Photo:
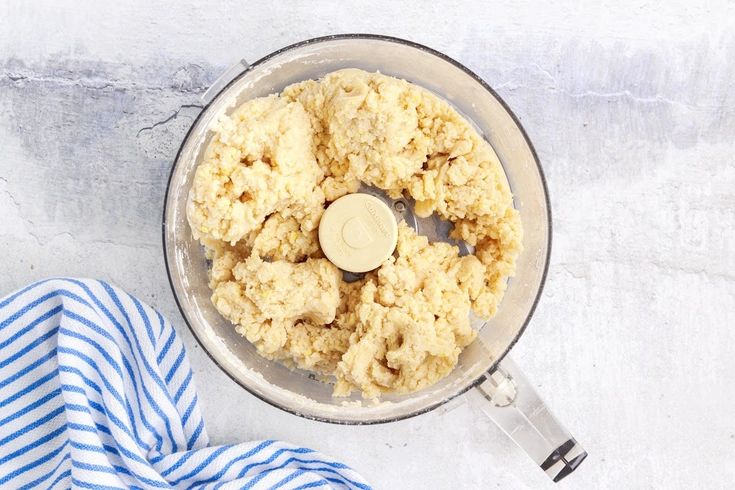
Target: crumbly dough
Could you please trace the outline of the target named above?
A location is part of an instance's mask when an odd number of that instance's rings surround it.
[[[214,306],[266,357],[336,377],[335,396],[349,395],[354,389],[371,399],[385,392],[413,392],[437,382],[454,368],[461,350],[476,337],[469,320],[470,309],[483,319],[494,316],[521,247],[522,228],[505,175],[491,146],[449,104],[423,88],[399,79],[348,68],[287,87],[281,94],[250,100],[219,121],[195,175],[187,211],[194,236],[201,241],[213,263],[209,278]],[[436,213],[454,224],[452,236],[475,247],[475,254],[460,257],[457,247],[444,243],[432,243],[401,222],[395,255],[357,282],[343,282],[341,271],[324,258],[318,245],[317,229],[321,215],[331,201],[358,190],[361,183],[377,186],[393,197],[407,195],[416,200],[415,213],[422,217]]]

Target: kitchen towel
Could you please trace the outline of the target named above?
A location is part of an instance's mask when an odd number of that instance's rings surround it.
[[[369,489],[369,485],[349,467],[313,450],[273,440],[256,441],[232,445],[209,446],[186,353],[175,329],[161,314],[120,289],[98,280],[62,278],[37,282],[0,300],[0,488],[85,488],[96,489],[203,488],[282,488],[286,489],[327,488]]]

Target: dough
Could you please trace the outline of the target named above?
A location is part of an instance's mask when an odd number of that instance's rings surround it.
[[[217,122],[203,161],[196,170],[187,211],[194,236],[201,241],[213,263],[210,275],[213,304],[264,356],[336,378],[334,394],[341,397],[359,389],[364,397],[374,398],[385,392],[413,393],[438,381],[454,369],[461,350],[477,336],[469,321],[470,310],[483,319],[494,316],[521,247],[522,228],[505,175],[491,146],[448,103],[422,88],[399,79],[348,68],[287,87],[281,94],[250,100]],[[458,248],[445,243],[431,243],[401,222],[395,255],[357,282],[345,283],[339,270],[322,256],[316,232],[322,212],[331,201],[358,190],[361,183],[377,186],[394,198],[404,194],[416,199],[415,213],[421,216],[437,215],[454,223],[452,236],[474,246],[476,254],[460,257]]]

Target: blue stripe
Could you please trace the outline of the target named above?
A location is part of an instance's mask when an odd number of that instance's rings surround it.
[[[110,429],[104,425],[99,423],[95,422],[95,427],[97,430],[97,431],[110,435],[112,435]]]
[[[96,314],[96,312],[91,304],[86,300],[80,296],[66,289],[59,288],[55,291],[61,296],[64,296],[90,308],[92,313]]]
[[[203,421],[201,418],[196,428],[192,435],[187,442],[187,449],[191,450],[194,446],[195,443],[204,429]]]
[[[98,412],[105,416],[114,417],[118,420],[113,413],[107,411],[106,407],[91,400],[87,400],[88,403],[90,407],[94,409]],[[133,434],[128,431],[131,437],[131,439],[134,439]]]
[[[94,390],[99,394],[102,394],[102,389],[93,381],[88,378],[78,369],[73,367],[65,366],[59,366],[59,371],[72,373],[78,375],[85,384]]]
[[[55,291],[42,296],[34,300],[18,310],[13,314],[0,323],[0,330],[4,329],[8,325],[16,321],[28,312],[37,306],[43,303],[49,299],[55,297],[59,295],[59,293]]]
[[[341,480],[329,477],[324,477],[324,479],[331,483],[336,483],[343,486],[347,487],[345,483],[342,481]]]
[[[291,490],[305,490],[307,489],[320,487],[326,485],[330,485],[330,481],[326,479],[320,479],[320,480],[304,484],[294,488]]]
[[[171,423],[170,419],[166,416],[159,406],[153,402],[153,398],[147,389],[145,385],[142,386],[144,394],[151,405],[155,413],[163,420],[172,450],[172,452],[178,452],[178,446],[175,441],[172,430]],[[156,431],[154,434],[159,441],[161,437]],[[160,453],[161,450],[161,444],[157,444],[157,448]]]
[[[182,425],[186,426],[187,422],[198,402],[198,397],[196,394],[185,411],[181,419]]]
[[[138,481],[157,488],[170,488],[169,484],[165,482],[145,477],[125,467],[117,465],[112,465],[115,472],[125,474],[132,476],[138,480]]]
[[[58,407],[44,416],[36,420],[22,428],[12,433],[0,440],[0,446],[4,445],[10,441],[17,438],[30,431],[48,422],[64,412],[64,407]]]
[[[134,388],[139,397],[136,400],[140,409],[141,420],[144,426],[153,433],[157,435],[157,431],[149,424],[142,411],[142,406],[140,402],[138,384],[136,378],[136,372],[131,365],[124,353],[120,350],[120,355],[124,365],[129,375]],[[75,319],[91,329],[107,338],[116,344],[119,344],[108,332],[88,319],[71,314],[70,317]],[[96,344],[98,351],[109,360],[109,356],[106,351],[98,344]],[[132,345],[124,332],[125,331],[121,331],[131,349],[132,353],[137,365],[137,360],[132,352]],[[149,403],[156,404],[148,395]],[[120,371],[118,367],[118,373]]]
[[[95,427],[83,424],[73,423],[67,423],[67,428],[71,430],[76,430],[95,434],[98,432],[102,432],[111,435],[111,433],[107,427],[101,424],[95,423]],[[87,410],[81,410],[89,413],[87,408]]]
[[[127,426],[113,414],[109,412],[102,406],[91,400],[88,400],[89,405],[96,410],[105,415],[122,430],[133,440],[140,446],[144,447],[147,451],[151,446],[138,438],[137,433],[131,433]],[[125,404],[118,398],[119,396],[115,390],[110,388],[106,379],[102,377],[102,379],[107,386],[110,392],[125,409]],[[98,429],[102,430],[109,434],[111,434],[108,428],[102,429],[99,426]],[[132,424],[134,432],[135,430],[135,425]]]
[[[82,388],[74,385],[65,384],[61,384],[61,389],[66,392],[75,393],[86,395],[86,391]]]
[[[369,487],[360,483],[351,480],[335,469],[328,467],[320,467],[316,468],[310,467],[301,468],[313,472],[324,472],[331,473],[337,476],[337,478],[343,480],[346,484],[348,483],[353,486],[364,489],[369,489]],[[289,464],[294,462],[305,463],[327,463],[323,461],[316,461],[302,460],[292,457],[287,460],[281,465],[273,469],[280,469],[285,467]],[[347,468],[343,465],[344,468]]]
[[[91,408],[93,408],[104,415],[117,427],[130,437],[133,442],[136,439],[134,435],[130,430],[114,413],[107,411],[105,407],[90,400],[88,402]],[[147,450],[152,446],[145,444],[143,448]]]
[[[91,414],[91,412],[89,408],[83,405],[70,403],[66,403],[64,407],[68,410],[77,411],[86,413]]]
[[[322,467],[318,468],[302,468],[312,472],[323,472],[332,473],[345,483],[361,489],[370,490],[369,486],[351,480],[335,469],[328,467]],[[291,457],[277,467],[268,469],[267,471],[274,471],[285,468],[288,465],[294,462],[307,463],[319,463],[323,464],[328,462],[317,460],[302,460],[298,458]],[[267,474],[267,472],[263,472],[254,477],[244,488],[250,488]],[[270,461],[265,461],[257,464],[266,464],[271,462],[280,452],[284,452],[287,450],[283,449],[278,451],[271,456]],[[291,451],[297,453],[302,451],[296,450]],[[346,468],[345,464],[340,466]],[[240,477],[244,474],[242,471]]]
[[[58,305],[40,316],[8,338],[8,339],[0,343],[0,351],[14,342],[28,332],[34,329],[38,325],[43,322],[51,318],[63,310],[63,305]]]
[[[176,332],[172,328],[171,332],[162,349],[159,353],[157,357],[157,363],[160,365],[162,361],[165,357],[168,351],[173,343],[176,336]]]
[[[169,475],[169,474],[182,466],[184,462],[191,458],[191,457],[195,455],[195,451],[188,451],[178,460],[172,465],[161,473],[162,476],[165,477]]]
[[[7,378],[0,383],[0,389],[1,389],[32,371],[46,362],[56,357],[56,349],[53,349],[43,356],[19,371],[15,374]]]
[[[163,381],[156,371],[152,369],[150,365],[147,361],[147,355],[143,350],[137,336],[133,336],[137,348],[144,366],[151,377],[158,385],[162,392],[166,394],[170,402],[172,402],[170,394],[167,390]],[[100,283],[121,312],[126,320],[130,329],[134,328],[126,311],[112,288],[106,283],[100,280]],[[147,322],[147,317],[143,316],[144,321]],[[115,319],[115,323],[121,327],[122,327]]]
[[[304,474],[308,473],[308,471],[303,470],[299,468],[275,484],[270,487],[269,486],[269,490],[275,490],[281,487],[287,483]]]
[[[147,356],[142,348],[137,336],[133,335],[137,349],[144,367],[153,380],[158,384],[162,394],[165,394],[169,402],[173,405],[170,392],[169,392],[158,374],[150,365],[147,361]],[[110,298],[123,315],[132,330],[133,326],[127,313],[113,289],[105,282],[99,281],[100,285],[104,288]],[[170,438],[170,442],[175,452],[177,449],[168,418],[164,416],[162,411],[158,405],[150,398],[150,402],[153,409],[163,420]],[[147,317],[141,312],[143,318],[147,325],[151,339],[153,337]],[[113,320],[119,330],[123,332],[124,330],[117,320]],[[132,350],[133,347],[126,333],[124,335]],[[136,357],[136,364],[139,357]],[[159,452],[162,448],[158,447]],[[145,394],[145,385],[143,388]]]
[[[74,478],[72,478],[72,482],[75,486],[83,488],[94,490],[126,490],[121,487],[110,486],[92,483]]]
[[[125,400],[101,373],[102,372],[95,361],[88,356],[75,349],[64,347],[58,347],[59,352],[73,356],[78,358],[86,363],[98,373],[106,389],[121,405],[125,406],[126,402]],[[133,421],[132,411],[128,405],[130,420]]]
[[[65,309],[62,315],[76,321],[89,328],[100,335],[114,343],[118,345],[118,341],[106,330],[96,324],[87,318],[79,315],[73,312]]]
[[[36,347],[43,344],[48,339],[56,334],[58,330],[58,327],[55,327],[37,338],[18,351],[14,354],[2,361],[0,361],[0,369],[4,368],[7,365],[23,356],[34,349]]]
[[[155,339],[150,321],[143,308],[139,301],[135,298],[129,294],[127,294],[128,298],[133,302],[139,314],[143,320],[150,343],[151,347],[156,345],[156,339]]]
[[[342,469],[350,469],[350,467],[342,463],[337,462],[333,462],[321,460],[308,460],[296,458],[292,458],[292,460],[303,464],[324,464],[333,468]]]
[[[174,400],[175,404],[178,404],[181,397],[190,383],[193,376],[193,372],[190,370],[188,374],[177,391],[174,397]]]
[[[89,307],[92,313],[96,314],[95,310],[90,303],[80,296],[66,289],[61,289],[61,288],[54,291],[59,295],[71,299],[76,302],[85,306]]]
[[[123,327],[112,314],[100,301],[85,284],[74,280],[69,280],[84,289],[98,307],[112,323],[125,340],[128,346],[137,366],[140,367],[137,356],[135,355],[133,345],[127,333]],[[114,298],[116,305],[120,308],[131,327],[129,318],[116,296],[114,296],[114,292],[110,286],[100,280],[99,283],[108,293],[112,299]],[[143,359],[150,375],[151,370],[145,359],[145,356],[140,345],[137,341],[137,336],[133,332],[133,338],[136,339],[137,351]],[[132,381],[137,392],[138,390],[134,375],[132,373],[132,367],[128,368],[131,375]],[[124,360],[128,359],[124,356],[122,356]]]
[[[59,333],[82,341],[95,348],[99,353],[115,371],[119,375],[120,381],[124,381],[125,379],[123,372],[120,366],[104,348],[99,343],[88,337],[80,333],[75,332],[63,327],[59,329]]]
[[[6,426],[10,422],[21,416],[28,414],[28,413],[60,395],[61,391],[60,388],[49,393],[3,419],[0,419],[0,427]]]
[[[133,440],[135,440],[135,437],[128,427],[113,413],[107,411],[105,407],[89,399],[87,401],[89,406],[102,414]],[[106,433],[111,434],[109,428],[97,424],[99,429]],[[137,458],[142,462],[143,460],[139,458],[140,457],[131,453],[133,458]],[[67,385],[62,385],[62,391],[67,391]],[[90,413],[86,407],[82,407],[84,412]],[[149,449],[151,447],[146,444],[145,449]],[[72,392],[78,392],[75,388]],[[95,430],[90,427],[91,432]],[[104,429],[100,428],[104,427]]]
[[[39,466],[53,458],[66,448],[68,441],[65,441],[62,445],[32,462],[18,468],[0,479],[0,484],[4,484],[16,477],[26,472]]]
[[[124,456],[118,449],[112,446],[103,443],[102,445],[102,449],[107,452],[116,455],[122,459]],[[141,463],[146,461],[141,458],[140,459]]]
[[[120,473],[135,477],[141,482],[146,483],[155,487],[170,487],[167,483],[141,476],[124,467],[117,465],[113,465],[109,467],[101,465],[86,463],[74,460],[72,466],[88,471],[104,473],[115,475]]]
[[[0,323],[0,331],[8,325],[16,321],[39,305],[50,299],[60,296],[64,296],[91,307],[91,305],[79,296],[64,289],[57,289],[42,296],[27,304],[5,320]],[[0,308],[2,308],[3,304],[0,304]]]
[[[113,475],[117,475],[119,473],[112,467],[86,463],[80,461],[74,460],[71,466],[89,471],[104,473]],[[128,475],[130,475],[130,471],[126,469],[121,473]]]
[[[106,389],[124,408],[127,414],[133,430],[134,438],[138,444],[150,449],[150,445],[146,444],[140,437],[137,431],[137,427],[131,406],[128,401],[121,396],[105,377],[101,376],[100,377]],[[96,372],[101,373],[101,371],[95,361],[75,349],[60,347],[57,349],[63,353],[71,355],[80,359],[92,367]]]
[[[105,408],[98,404],[88,399],[89,405],[96,405],[96,409],[109,418],[112,423],[113,423],[132,439],[134,438],[130,431],[115,415],[106,413]],[[136,454],[129,451],[123,446],[120,446],[120,451],[122,455],[139,463],[148,464],[148,462]],[[90,413],[88,408],[81,405],[66,405],[67,409]],[[112,435],[109,428],[101,424],[96,424],[98,430],[103,429],[102,431],[108,434]],[[79,429],[88,432],[95,432],[95,428],[88,426],[80,426]],[[74,446],[75,442],[72,442],[72,446]],[[113,448],[115,452],[118,450]]]
[[[0,458],[0,464],[3,464],[15,458],[28,452],[45,443],[54,439],[66,431],[66,426],[61,426],[55,430],[28,444]]]
[[[182,476],[170,482],[173,485],[175,485],[182,481],[190,478],[197,475],[201,470],[207,466],[213,461],[221,454],[231,447],[226,446],[222,446],[216,450],[211,454],[201,463],[194,469]]]
[[[155,313],[159,322],[159,333],[156,341],[160,340],[160,339],[164,332],[165,326],[165,320],[161,314],[161,313],[156,310],[154,310]],[[157,346],[158,342],[157,342],[153,345]]]
[[[10,396],[1,402],[0,403],[0,409],[7,405],[15,401],[30,392],[34,392],[38,388],[50,380],[57,377],[57,373],[55,371],[47,374],[37,380],[29,385],[25,388]]]
[[[113,369],[119,374],[121,381],[125,379],[119,364],[115,361],[99,343],[84,335],[73,332],[63,327],[59,332],[82,341],[90,345],[96,349]],[[156,448],[159,452],[162,446],[163,440],[154,427],[149,424],[139,409],[140,419],[143,424],[155,438],[157,442]],[[143,392],[145,396],[151,404],[154,410],[161,417],[170,434],[170,424],[167,418],[164,417],[160,409],[156,410],[157,406],[152,401],[152,397],[143,384],[142,386]],[[132,408],[126,400],[126,404],[131,421],[135,421]],[[126,360],[122,353],[120,353],[124,361]],[[140,402],[138,399],[138,406],[140,407]],[[132,375],[132,368],[129,369]],[[133,384],[135,384],[133,374]]]
[[[150,485],[151,486],[159,488],[170,488],[170,486],[165,482],[158,480],[145,477],[135,472],[124,466],[117,465],[113,464],[112,467],[116,472],[116,474],[123,474],[131,476],[137,479],[139,482],[146,483],[148,489]]]
[[[78,442],[72,441],[71,446],[78,449],[102,453],[109,453],[114,454],[122,458],[126,458],[141,464],[147,465],[149,462],[138,455],[129,451],[122,446],[118,448],[103,444],[102,447],[96,446],[89,444],[83,444]]]
[[[71,477],[71,471],[72,470],[68,469],[67,470],[61,473],[52,483],[48,488],[47,490],[53,490],[53,489],[56,485],[58,483],[62,481],[66,478]]]
[[[66,453],[52,470],[42,475],[36,479],[32,481],[27,483],[17,490],[25,490],[37,487],[46,480],[52,477],[55,473],[61,466],[65,462],[70,459],[70,454]],[[48,488],[52,488],[58,481],[64,477],[65,473],[67,477],[70,473],[70,470],[66,470],[68,471],[63,472],[50,484]]]
[[[101,447],[89,444],[80,443],[72,440],[70,444],[72,448],[83,450],[105,454],[105,453],[110,452],[119,456],[119,452],[116,449],[112,448],[108,451]]]
[[[183,346],[179,354],[173,364],[166,376],[165,381],[168,385],[175,374],[178,368],[182,363],[184,359],[185,353]]]
[[[92,408],[104,415],[134,441],[137,440],[135,436],[125,424],[116,416],[112,412],[108,412],[103,406],[91,400],[87,400],[91,408]],[[63,370],[71,372],[79,375],[85,383],[101,394],[102,392],[98,385],[87,378],[76,368],[69,368]],[[146,450],[151,448],[149,445],[145,444],[143,446]],[[66,391],[65,386],[67,385],[62,385],[62,390]],[[105,433],[111,434],[108,428]]]
[[[127,449],[121,445],[118,449],[121,455],[133,461],[143,464],[147,465],[149,461],[147,461],[139,455],[132,452]]]
[[[250,479],[242,488],[244,490],[253,488],[259,481],[266,477],[270,475],[271,472],[276,471],[282,467],[280,467],[273,469],[267,469],[257,474]]]
[[[163,441],[157,430],[152,426],[145,416],[143,412],[142,404],[140,400],[140,390],[136,378],[136,372],[123,352],[119,351],[120,356],[125,367],[130,377],[131,382],[137,395],[136,401],[139,409],[138,412],[141,422],[145,428],[153,434],[157,441],[156,449],[160,452]],[[91,321],[82,317],[77,317],[69,316],[113,342],[117,344],[117,341],[106,331]],[[106,350],[100,345],[96,343],[85,335],[83,339],[77,336],[80,340],[84,340],[94,344],[98,351],[111,363],[110,357]],[[156,405],[149,393],[146,393],[145,386],[143,386],[143,393],[149,404]],[[123,379],[124,376],[118,366],[118,371]]]
[[[352,481],[341,473],[329,467],[324,467],[320,468],[300,468],[303,470],[311,472],[317,472],[322,471],[335,474],[338,478],[338,480],[346,486],[349,484],[358,488],[369,490],[369,487],[358,482]],[[307,462],[293,457],[287,460],[275,468],[270,468],[256,475],[242,488],[245,489],[250,489],[270,472],[276,471],[284,468],[293,462]],[[320,463],[325,463],[322,461],[316,461]]]
[[[22,289],[0,301],[0,309],[11,303],[15,299],[26,292],[36,288],[54,279],[50,278],[32,284]]]
[[[86,400],[89,406],[109,419],[114,424],[133,440],[135,440],[134,436],[126,426],[122,422],[122,421],[113,414],[107,412],[104,406],[90,400]],[[88,407],[76,404],[67,404],[66,408],[70,410],[83,412],[91,415],[91,412]],[[95,422],[97,429],[108,434],[112,434],[109,427]],[[90,431],[94,432],[93,428],[89,427]],[[63,392],[65,391],[62,387]]]
[[[88,425],[76,423],[71,423],[71,422],[67,424],[67,428],[72,429],[70,430],[75,430],[92,433],[96,433],[97,429],[94,427]]]
[[[165,415],[163,411],[153,400],[147,393],[145,385],[143,387],[144,392],[148,398],[154,411],[160,416],[164,423],[172,450],[172,452],[178,452],[178,445],[172,431],[170,418]],[[141,304],[137,299],[128,294],[128,298],[134,303],[139,314],[143,320],[152,346],[156,346],[156,342],[150,321]],[[161,389],[161,392],[166,395],[168,401],[172,406],[174,403],[170,391],[163,385],[157,372],[150,367],[146,360],[146,356],[142,356],[145,365]],[[183,350],[182,357],[183,359]]]
[[[281,448],[273,453],[266,460],[259,462],[249,464],[244,467],[240,472],[237,477],[241,478],[251,469],[255,467],[264,465],[268,464],[272,462],[279,456],[285,452],[294,453],[302,453],[313,452],[312,450],[304,448]]]
[[[271,440],[267,440],[262,442],[251,450],[232,459],[219,471],[207,479],[202,480],[198,480],[191,485],[201,485],[215,481],[222,477],[235,463],[254,456],[267,447],[272,445],[275,441]]]

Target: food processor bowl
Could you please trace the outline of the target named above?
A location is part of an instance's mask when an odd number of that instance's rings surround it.
[[[519,413],[525,396],[543,406],[530,385],[525,387],[521,373],[505,356],[526,328],[540,295],[548,267],[551,236],[550,208],[544,178],[536,153],[520,123],[500,97],[482,79],[461,64],[432,49],[403,40],[381,36],[355,34],[312,39],[279,50],[250,65],[243,61],[234,66],[204,94],[205,106],[182,143],[170,175],[163,217],[163,242],[166,265],[174,295],[187,324],[214,362],[240,385],[259,398],[286,411],[310,419],[343,424],[366,424],[395,421],[431,410],[476,386],[489,399],[486,411],[508,432],[518,432],[516,416],[505,424],[497,419],[510,412]],[[292,83],[313,79],[342,68],[357,68],[401,78],[430,90],[453,105],[492,144],[505,172],[524,228],[523,249],[496,316],[486,322],[473,323],[480,330],[476,340],[464,349],[453,372],[429,388],[410,394],[384,394],[378,404],[362,400],[358,392],[347,398],[332,397],[332,387],[310,372],[290,369],[281,363],[266,359],[213,307],[207,274],[208,264],[202,247],[192,236],[186,216],[187,199],[195,172],[211,137],[210,127],[217,119],[250,99],[275,93]],[[517,440],[553,479],[573,469],[586,454],[546,410],[549,418],[537,422],[554,428],[527,444]],[[531,454],[528,444],[537,445],[537,455]],[[495,410],[507,410],[493,416]]]

